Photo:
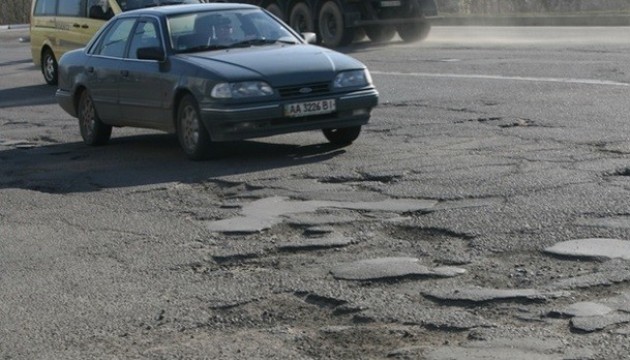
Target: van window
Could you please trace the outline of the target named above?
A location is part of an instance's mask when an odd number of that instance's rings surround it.
[[[55,14],[57,4],[57,0],[37,0],[34,11],[34,15],[43,16],[54,16]]]
[[[85,12],[86,5],[86,0],[74,1],[70,1],[66,0],[60,2],[58,10],[58,15],[62,16],[85,17],[86,11]]]

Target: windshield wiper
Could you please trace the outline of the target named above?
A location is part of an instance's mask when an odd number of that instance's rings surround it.
[[[261,46],[279,43],[286,44],[297,44],[297,42],[293,40],[275,39],[269,39],[260,38],[254,39],[246,40],[234,43],[228,46],[233,48],[238,47]]]
[[[199,52],[215,50],[219,50],[228,48],[231,46],[221,45],[199,45],[201,46],[197,46],[177,51],[179,52],[177,53],[188,53]]]

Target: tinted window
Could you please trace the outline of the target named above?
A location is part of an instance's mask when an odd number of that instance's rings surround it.
[[[143,20],[139,21],[137,26],[132,37],[128,57],[133,59],[137,59],[137,49],[147,47],[160,47],[161,45],[158,34],[159,34],[157,24],[155,21],[149,20]]]
[[[73,0],[75,1],[68,0],[60,1],[58,9],[58,15],[65,16],[84,17],[86,13],[86,0]]]
[[[50,16],[55,14],[57,0],[38,0],[36,3],[34,11],[34,15],[45,16],[47,15]]]
[[[123,19],[117,21],[110,26],[101,38],[93,53],[94,55],[98,55],[123,58],[123,57],[127,41],[130,37],[130,34],[136,19]]]

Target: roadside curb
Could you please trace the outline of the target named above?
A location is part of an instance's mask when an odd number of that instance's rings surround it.
[[[0,25],[0,30],[4,30],[19,29],[24,29],[29,27],[29,24],[12,24],[8,25]]]
[[[630,16],[598,15],[589,16],[577,15],[560,15],[556,16],[439,16],[431,20],[432,25],[451,26],[630,26]]]

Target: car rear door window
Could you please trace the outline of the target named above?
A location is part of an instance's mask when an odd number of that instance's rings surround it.
[[[110,57],[122,58],[124,55],[127,41],[131,36],[131,31],[136,21],[136,18],[124,18],[126,19],[121,19],[112,24],[100,40],[93,52],[94,55],[98,55]]]

